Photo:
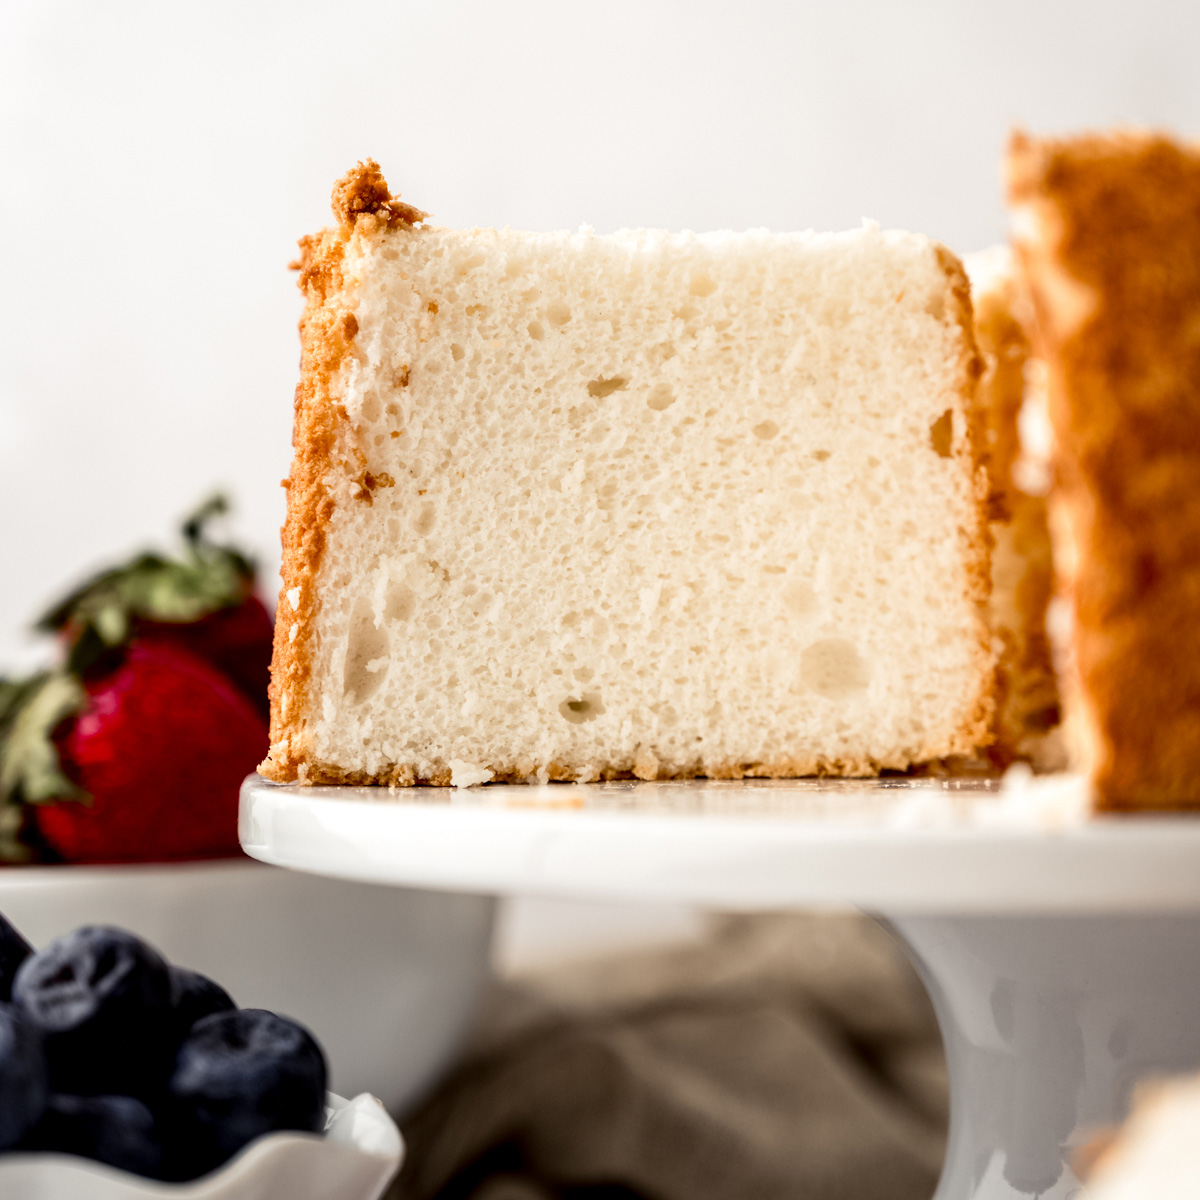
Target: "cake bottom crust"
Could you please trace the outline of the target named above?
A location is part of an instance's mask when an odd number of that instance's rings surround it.
[[[586,783],[591,782],[708,779],[718,780],[831,778],[877,778],[883,774],[934,775],[972,775],[991,771],[991,763],[966,751],[914,760],[907,757],[883,760],[800,757],[760,762],[720,762],[679,768],[640,757],[631,765],[592,766],[583,770],[553,761],[541,768],[518,764],[492,767],[477,763],[492,772],[490,783],[523,784],[546,782]],[[452,786],[452,771],[448,766],[427,777],[420,776],[411,764],[396,764],[377,774],[348,770],[332,763],[301,761],[290,772],[269,759],[260,766],[260,774],[276,782],[295,782],[305,786],[384,786],[389,787]]]

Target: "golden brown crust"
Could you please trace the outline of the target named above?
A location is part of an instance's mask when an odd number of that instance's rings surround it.
[[[342,230],[335,230],[302,239],[299,283],[307,303],[301,322],[301,380],[296,389],[293,438],[294,456],[290,479],[283,481],[288,492],[287,516],[282,531],[281,590],[277,606],[271,689],[271,749],[259,772],[276,781],[292,780],[305,757],[304,719],[311,668],[309,635],[318,598],[312,585],[320,564],[334,504],[323,481],[337,441],[340,415],[332,381],[352,345],[357,323],[341,306],[342,268],[346,240]]]
[[[819,756],[791,757],[762,762],[738,762],[700,763],[677,769],[656,762],[651,772],[645,760],[635,756],[627,765],[608,765],[592,768],[589,778],[581,779],[581,771],[553,761],[540,770],[522,761],[488,767],[493,771],[492,783],[525,783],[539,777],[553,782],[579,782],[629,780],[673,780],[699,778],[715,779],[832,777],[875,778],[882,774],[951,775],[976,774],[989,768],[978,760],[957,760],[951,755],[927,761],[856,759],[833,759]],[[386,786],[451,786],[451,769],[444,768],[427,777],[418,775],[410,764],[393,764],[375,774],[347,770],[333,763],[308,761],[295,777],[307,785]]]
[[[313,584],[319,570],[334,503],[324,482],[346,417],[334,384],[344,359],[352,350],[359,323],[347,303],[344,267],[347,244],[356,231],[367,234],[382,226],[410,225],[426,215],[392,197],[376,163],[369,160],[356,166],[333,186],[332,207],[339,226],[301,239],[298,284],[306,299],[301,322],[301,378],[296,390],[293,437],[294,457],[290,479],[283,481],[288,493],[287,516],[282,531],[282,584],[277,608],[271,687],[271,747],[259,771],[267,778],[282,782],[300,778],[308,756],[305,720],[311,671],[311,633],[318,599]],[[393,484],[388,475],[373,476],[363,470],[358,497],[370,502],[374,488]]]
[[[410,225],[426,220],[428,214],[402,201],[391,193],[378,164],[371,158],[364,162],[360,162],[335,184],[331,200],[333,213],[340,227],[353,228],[361,216],[368,215],[383,219],[387,226]]]
[[[961,552],[966,571],[968,595],[977,612],[976,658],[979,689],[966,708],[963,724],[949,747],[927,746],[920,750],[917,761],[969,754],[991,743],[995,707],[993,662],[988,607],[991,592],[990,547],[987,518],[988,491],[987,446],[977,419],[979,382],[985,366],[975,339],[974,315],[969,281],[960,260],[940,244],[936,254],[952,294],[952,318],[959,328],[961,340],[958,367],[958,386],[968,418],[967,438],[961,453],[968,458],[974,487],[975,504],[970,522],[959,529]]]
[[[1050,643],[1046,631],[1046,614],[1053,590],[1053,558],[1045,497],[1028,494],[1017,485],[1014,473],[1021,450],[1018,423],[1026,392],[1026,367],[1032,350],[1025,324],[1016,316],[1019,302],[1012,270],[993,270],[987,284],[974,290],[976,333],[985,364],[977,408],[977,435],[986,455],[989,484],[987,505],[991,528],[993,580],[990,626],[1003,645],[996,664],[995,738],[988,755],[998,769],[1020,759],[1032,759],[1039,765],[1054,761],[1055,747],[1045,742],[1045,735],[1059,724],[1060,705]]]
[[[1017,246],[1038,316],[1038,347],[1050,368],[1050,415],[1056,442],[1056,494],[1068,519],[1075,561],[1067,584],[1075,615],[1075,647],[1083,720],[1090,744],[1092,777],[1101,806],[1109,809],[1200,808],[1200,537],[1200,241],[1200,152],[1149,132],[1041,141],[1017,134],[1009,148],[1009,194],[1016,211]]]

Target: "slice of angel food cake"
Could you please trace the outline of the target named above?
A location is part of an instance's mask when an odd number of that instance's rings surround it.
[[[1035,312],[1036,349],[1048,368],[1048,409],[1053,438],[1055,566],[1071,612],[1071,671],[1064,681],[1067,732],[1073,758],[1091,777],[1100,808],[1119,810],[1200,808],[1200,434],[1200,147],[1154,132],[1133,130],[1046,139],[1017,134],[1009,147],[1007,170],[1014,243]]]
[[[851,233],[533,233],[439,228],[390,193],[376,163],[364,162],[334,187],[335,226],[302,241],[302,349],[274,660],[272,747],[261,771],[273,781],[459,785],[495,781],[874,774],[973,752],[990,741],[996,661],[988,621],[987,484],[971,419],[980,371],[967,279],[957,258],[929,238],[867,225]]]

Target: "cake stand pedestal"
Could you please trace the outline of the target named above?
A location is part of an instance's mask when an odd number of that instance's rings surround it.
[[[1126,1114],[1137,1080],[1200,1066],[1200,820],[1167,817],[1089,818],[1083,781],[1064,776],[1003,788],[994,781],[714,781],[401,790],[275,786],[253,776],[242,788],[241,837],[248,854],[286,868],[378,883],[459,891],[675,900],[726,910],[857,906],[882,921],[908,951],[930,992],[943,1033],[950,1075],[951,1120],[948,1155],[935,1200],[1083,1200],[1073,1165],[1081,1148]]]

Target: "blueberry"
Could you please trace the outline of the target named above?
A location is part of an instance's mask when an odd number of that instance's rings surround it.
[[[70,1095],[51,1095],[43,1117],[26,1138],[21,1148],[32,1151],[74,1154],[152,1179],[161,1177],[163,1156],[155,1120],[146,1105],[136,1098],[116,1095],[77,1096]]]
[[[49,1091],[47,1068],[39,1033],[20,1013],[8,1005],[0,1005],[0,1152],[15,1145],[42,1115]]]
[[[0,1002],[10,1002],[13,980],[22,962],[34,953],[33,948],[17,930],[0,914]]]
[[[222,987],[202,974],[182,968],[170,966],[175,1029],[177,1041],[182,1042],[196,1022],[205,1017],[215,1013],[234,1010],[236,1006],[230,996]]]
[[[166,1082],[176,1041],[173,1036],[171,982],[167,964],[158,953],[132,934],[109,927],[83,927],[51,943],[21,964],[13,988],[13,1003],[43,1034],[52,1091],[77,1095],[152,1095]]]
[[[203,1017],[180,1048],[168,1089],[175,1122],[177,1151],[185,1178],[217,1168],[258,1136],[280,1130],[318,1132],[323,1128],[326,1068],[322,1051],[308,1031],[293,1021],[262,1010],[246,1009]]]

